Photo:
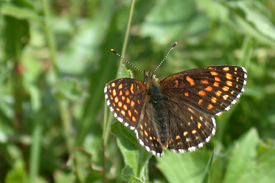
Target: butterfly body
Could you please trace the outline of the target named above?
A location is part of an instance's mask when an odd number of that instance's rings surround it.
[[[243,92],[246,82],[246,71],[243,67],[235,66],[209,66],[185,71],[172,75],[158,82],[155,80],[151,71],[144,71],[144,78],[143,82],[130,78],[124,78],[111,81],[104,90],[107,103],[117,120],[135,132],[140,144],[148,151],[154,155],[161,156],[165,148],[178,152],[183,153],[187,151],[193,151],[203,146],[215,134],[216,126],[214,116],[219,115],[230,108],[237,100]]]
[[[162,93],[160,85],[153,77],[153,73],[149,70],[144,72],[145,79],[144,80],[144,84],[146,89],[145,93],[147,101],[145,101],[148,112],[151,117],[150,121],[152,121],[152,125],[157,136],[158,142],[162,147],[163,148],[167,148],[168,146],[169,131],[167,131],[169,124],[166,122],[169,121],[168,117],[168,112],[165,105],[168,98]],[[151,132],[151,129],[147,129],[150,130]]]

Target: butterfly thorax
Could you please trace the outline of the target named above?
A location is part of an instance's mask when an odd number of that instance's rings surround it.
[[[165,106],[165,102],[168,98],[166,96],[162,94],[160,85],[159,84],[155,79],[152,73],[149,69],[149,71],[144,71],[144,77],[145,75],[144,82],[147,94],[147,100],[149,104],[148,107],[152,117],[151,121],[153,122],[153,125],[156,130],[158,135],[158,139],[161,144],[163,148],[167,148],[168,144],[168,138],[167,124],[168,126],[167,120],[168,122],[167,115],[167,110]]]

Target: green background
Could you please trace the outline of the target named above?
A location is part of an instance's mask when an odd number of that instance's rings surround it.
[[[179,182],[195,183],[199,182],[228,183],[245,182],[266,183],[275,182],[275,34],[275,0],[246,0],[242,1],[226,0],[157,0],[153,1],[139,0],[135,1],[125,0],[61,0],[51,1],[1,0],[0,5],[0,177],[0,182],[12,183],[81,182]],[[156,73],[158,78],[162,79],[177,72],[203,66],[216,65],[240,65],[245,67],[248,72],[246,89],[239,101],[227,112],[217,118],[217,133],[206,146],[199,150],[191,153],[179,154],[166,151],[162,158],[153,157],[138,144],[134,133],[115,120],[110,113],[105,104],[103,89],[108,82],[118,77],[132,76],[130,72],[120,63],[119,58],[110,51],[111,47],[123,55],[133,64],[142,70],[155,69],[175,41],[179,43]],[[143,74],[127,65],[136,79],[143,80]],[[130,15],[132,16],[130,28],[126,27]],[[125,35],[129,38],[126,42]]]

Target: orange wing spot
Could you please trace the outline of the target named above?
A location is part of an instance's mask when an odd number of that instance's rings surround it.
[[[122,94],[123,96],[123,93],[121,89],[119,92],[120,97]]]
[[[217,76],[219,74],[217,72],[213,71],[211,71],[210,74],[214,76]]]
[[[237,84],[236,86],[237,90],[239,87]]]
[[[209,92],[213,90],[213,87],[209,86],[207,86],[204,90],[208,91]]]
[[[197,128],[200,129],[202,126],[202,124],[198,122],[197,124]]]
[[[206,94],[206,92],[202,90],[201,90],[197,93],[201,96],[205,96]]]
[[[114,87],[117,85],[114,83],[112,83],[111,86]]]
[[[212,103],[211,105],[210,103],[207,107],[208,110],[211,110],[213,107]]]
[[[147,131],[144,131],[145,136],[149,137],[148,136],[148,135]]]
[[[224,67],[223,70],[225,71],[229,71],[231,69],[228,67]]]
[[[119,101],[118,97],[115,97],[114,101],[116,102],[114,103],[118,103]]]
[[[219,90],[214,93],[219,97],[220,97],[222,93],[223,92]]]
[[[123,103],[122,105],[122,102],[118,102],[118,106],[121,107],[122,107]]]
[[[137,91],[141,90],[140,89],[139,85],[136,86]]]
[[[179,83],[179,81],[177,80],[173,81],[175,82],[175,87],[178,87]]]
[[[149,140],[153,140],[153,139],[150,135]]]
[[[214,82],[213,85],[213,86],[218,87],[219,87],[219,83],[218,82]]]
[[[132,115],[132,113],[129,109],[128,111],[128,116],[131,117]]]
[[[117,110],[119,113],[120,109],[121,108],[116,108],[116,112]]]
[[[221,89],[224,91],[229,91],[229,87],[227,86],[225,86]]]
[[[137,121],[135,117],[133,115],[132,120],[134,122],[136,122]]]
[[[130,99],[128,97],[126,100],[126,103],[130,103]]]
[[[122,89],[123,88],[123,84],[119,84],[118,89]]]
[[[236,67],[233,69],[236,71],[238,71],[238,68]]]
[[[184,93],[185,96],[189,96],[189,93],[187,92]]]
[[[217,98],[216,97],[212,97],[211,99],[212,103],[217,103]]]
[[[201,121],[203,121],[203,117],[201,116],[199,117]]]
[[[133,107],[134,107],[135,103],[136,102],[131,101],[131,102],[130,106]]]
[[[123,96],[121,97],[123,101],[124,100],[127,99]]]
[[[178,135],[174,138],[178,139],[182,138]]]
[[[125,115],[125,111],[123,110],[122,109],[121,113],[124,117]]]
[[[233,95],[235,91],[233,89],[230,93]]]
[[[201,105],[203,101],[203,99],[200,99],[198,102],[199,105]]]
[[[228,99],[229,95],[223,95],[223,99],[226,100]]]
[[[143,126],[141,125],[140,124],[140,129],[143,130]]]
[[[218,82],[220,82],[222,80],[218,77],[214,77],[214,80]]]
[[[129,90],[126,90],[125,93],[126,97],[127,96],[130,94]]]
[[[230,80],[234,79],[233,78],[233,75],[229,73],[226,73],[226,78]]]
[[[113,100],[113,96],[111,95],[110,94],[110,99]]]
[[[233,82],[231,81],[226,81],[226,84],[229,86],[233,86]]]
[[[115,96],[116,96],[117,93],[115,89],[112,90],[112,95]]]
[[[187,136],[188,134],[188,132],[186,130],[183,134],[183,136]]]
[[[194,78],[193,80],[190,76],[186,76],[186,80],[191,84],[189,85],[195,85]]]
[[[192,130],[192,134],[196,134],[198,132],[196,130]]]
[[[169,142],[169,144],[172,144],[174,141],[172,138]]]
[[[128,109],[127,105],[124,104],[123,107],[124,110],[127,110]]]
[[[209,81],[207,80],[201,80],[201,83],[204,84],[209,84]]]
[[[147,127],[147,123],[144,123],[144,126]]]
[[[107,89],[110,89],[110,85],[106,86],[109,88]]]
[[[138,112],[135,108],[134,111],[137,115],[138,113]]]
[[[134,84],[132,83],[130,87],[130,90],[133,95],[134,93]]]
[[[140,100],[137,100],[137,103],[140,104]]]

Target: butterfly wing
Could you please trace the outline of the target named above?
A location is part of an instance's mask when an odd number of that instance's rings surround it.
[[[204,144],[209,141],[211,137],[215,134],[216,126],[214,117],[209,116],[202,112],[198,110],[192,108],[188,105],[180,102],[174,98],[166,101],[167,110],[169,115],[169,121],[168,121],[170,128],[169,127],[168,149],[173,150],[177,152],[183,153],[187,151],[193,151],[199,148],[203,147]]]
[[[129,78],[121,78],[123,79],[118,79],[114,80],[107,84],[105,88],[104,89],[105,96],[107,103],[107,104],[112,112],[113,112],[116,119],[127,127],[133,130],[138,126],[141,114],[142,109],[144,104],[145,96],[145,91],[144,84],[141,82],[137,80]]]
[[[230,109],[231,105],[233,105],[241,95],[243,92],[246,84],[246,80],[247,76],[245,68],[237,66],[208,66],[210,67],[205,67],[193,69],[178,73],[168,77],[160,81],[161,91],[167,96],[171,98],[176,98],[182,102],[186,103],[191,107],[212,116],[221,114],[225,111]]]
[[[243,67],[233,66],[212,66],[208,67],[205,67],[189,70],[175,74],[160,81],[161,92],[168,98],[165,105],[169,118],[167,126],[170,126],[168,134],[168,149],[169,149],[179,152],[192,151],[203,146],[215,133],[216,129],[214,115],[219,115],[230,108],[237,100],[243,92],[246,82],[246,72]]]
[[[150,103],[146,102],[146,91],[145,87],[143,83],[137,80],[129,78],[123,78],[112,81],[108,84],[106,86],[104,90],[107,104],[112,112],[113,112],[116,119],[132,130],[135,130],[135,132],[140,144],[145,147],[145,149],[155,155],[160,156],[162,152],[162,148],[158,140],[156,128],[153,125],[152,127],[155,116],[155,111]]]
[[[156,119],[156,115],[157,117],[156,111],[153,106],[153,105],[148,102],[145,104],[141,114],[140,122],[138,127],[135,131],[137,138],[138,139],[140,144],[145,147],[146,150],[156,156],[162,156],[163,150],[161,145],[159,141],[160,138],[159,135],[160,134],[158,130],[160,128],[157,126]]]

